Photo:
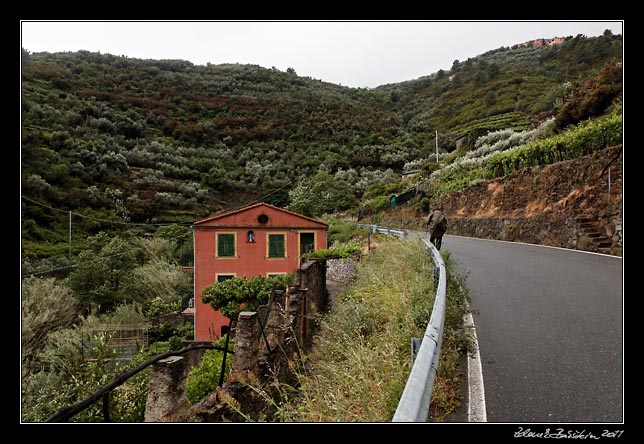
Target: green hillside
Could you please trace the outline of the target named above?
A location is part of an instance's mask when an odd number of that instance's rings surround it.
[[[171,317],[187,307],[193,292],[193,244],[191,222],[216,212],[262,200],[316,217],[337,210],[358,210],[376,219],[390,207],[390,197],[414,187],[426,192],[405,209],[426,209],[431,199],[525,167],[573,158],[622,141],[622,37],[608,34],[597,38],[577,36],[558,46],[500,48],[419,79],[370,89],[348,88],[279,70],[247,65],[196,66],[181,60],[142,60],[84,51],[52,54],[22,51],[21,150],[21,420],[28,422],[44,421],[60,408],[83,399],[117,375],[162,352],[178,349],[185,340],[193,339],[192,323]],[[149,383],[143,371],[106,397],[113,422],[142,422]],[[113,333],[141,331],[144,321],[149,344],[126,357],[110,343]],[[348,240],[354,233],[353,226],[331,218],[329,240]],[[102,422],[105,402],[97,402],[72,420],[82,422]],[[422,173],[404,182],[402,172],[418,168]],[[439,160],[435,151],[435,132],[439,133]]]
[[[286,72],[249,65],[219,65],[197,66],[182,60],[143,60],[89,52],[22,54],[22,205],[24,255],[34,258],[67,253],[67,210],[79,215],[74,226],[80,240],[89,234],[129,224],[176,221],[189,222],[217,211],[261,199],[282,206],[289,205],[289,194],[300,178],[323,173],[333,187],[353,195],[346,199],[330,198],[347,208],[385,188],[398,189],[401,171],[433,159],[435,130],[439,132],[439,150],[444,154],[455,150],[457,137],[467,136],[462,151],[473,149],[476,137],[496,129],[524,130],[557,113],[563,100],[574,96],[575,86],[596,78],[603,68],[622,60],[622,37],[608,34],[597,38],[578,36],[554,47],[500,48],[465,61],[454,61],[452,67],[419,79],[370,89],[350,88],[300,76],[290,67]],[[568,110],[569,124],[589,116]]]
[[[470,141],[472,145],[477,137],[491,130],[510,128],[520,130],[526,129],[535,121],[542,120],[553,113],[558,100],[563,100],[574,83],[594,74],[607,62],[622,61],[622,38],[607,33],[599,38],[569,37],[563,44],[550,47],[502,47],[465,61],[455,60],[451,68],[413,81],[379,87],[378,90],[389,94],[397,112],[411,132],[424,134],[426,138],[433,139],[436,130],[449,136],[456,137],[471,133]]]

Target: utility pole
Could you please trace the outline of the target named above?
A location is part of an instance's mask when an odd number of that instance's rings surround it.
[[[72,257],[72,212],[70,209],[69,214],[69,259],[71,263]]]
[[[436,130],[435,142],[436,144],[436,161],[438,164],[439,160],[438,145],[438,131]]]

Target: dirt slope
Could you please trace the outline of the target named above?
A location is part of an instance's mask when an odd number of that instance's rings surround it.
[[[487,238],[518,241],[586,250],[621,255],[623,234],[622,219],[623,170],[621,146],[607,148],[591,155],[554,164],[520,170],[502,178],[481,182],[462,190],[439,197],[433,204],[441,204],[450,222],[448,233]],[[406,205],[387,212],[381,223],[386,223],[415,227],[419,226],[425,216]]]

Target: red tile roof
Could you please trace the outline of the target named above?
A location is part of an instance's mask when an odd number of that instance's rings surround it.
[[[205,219],[200,220],[193,223],[193,225],[198,225],[213,221],[219,219],[227,217],[231,215],[243,212],[258,207],[263,206],[304,219],[308,220],[315,223],[323,225],[328,227],[328,224],[322,221],[309,217],[263,202],[254,204],[240,208],[231,210],[227,210],[223,212],[214,215]]]

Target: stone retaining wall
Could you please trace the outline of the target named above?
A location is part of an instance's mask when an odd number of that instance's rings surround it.
[[[303,264],[297,272],[295,281],[288,291],[277,293],[274,299],[254,312],[241,312],[232,333],[235,341],[231,370],[224,385],[195,405],[190,406],[185,395],[185,382],[190,369],[197,365],[202,355],[192,357],[174,357],[159,362],[152,367],[145,418],[145,422],[218,422],[227,421],[242,422],[249,418],[256,420],[266,414],[271,405],[250,386],[260,386],[268,392],[281,382],[289,380],[293,373],[293,363],[297,358],[300,349],[311,346],[318,324],[318,314],[328,309],[328,293],[326,287],[327,260],[313,260]],[[243,414],[231,409],[227,399],[232,401]]]
[[[598,252],[621,256],[623,244],[622,197],[622,146],[607,148],[579,158],[548,165],[522,169],[501,178],[481,181],[461,190],[443,195],[431,202],[432,208],[441,205],[449,221],[447,233],[474,237],[522,242]],[[384,226],[399,226],[409,229],[418,229],[428,216],[413,212],[408,208],[400,208],[387,213],[380,224]]]

